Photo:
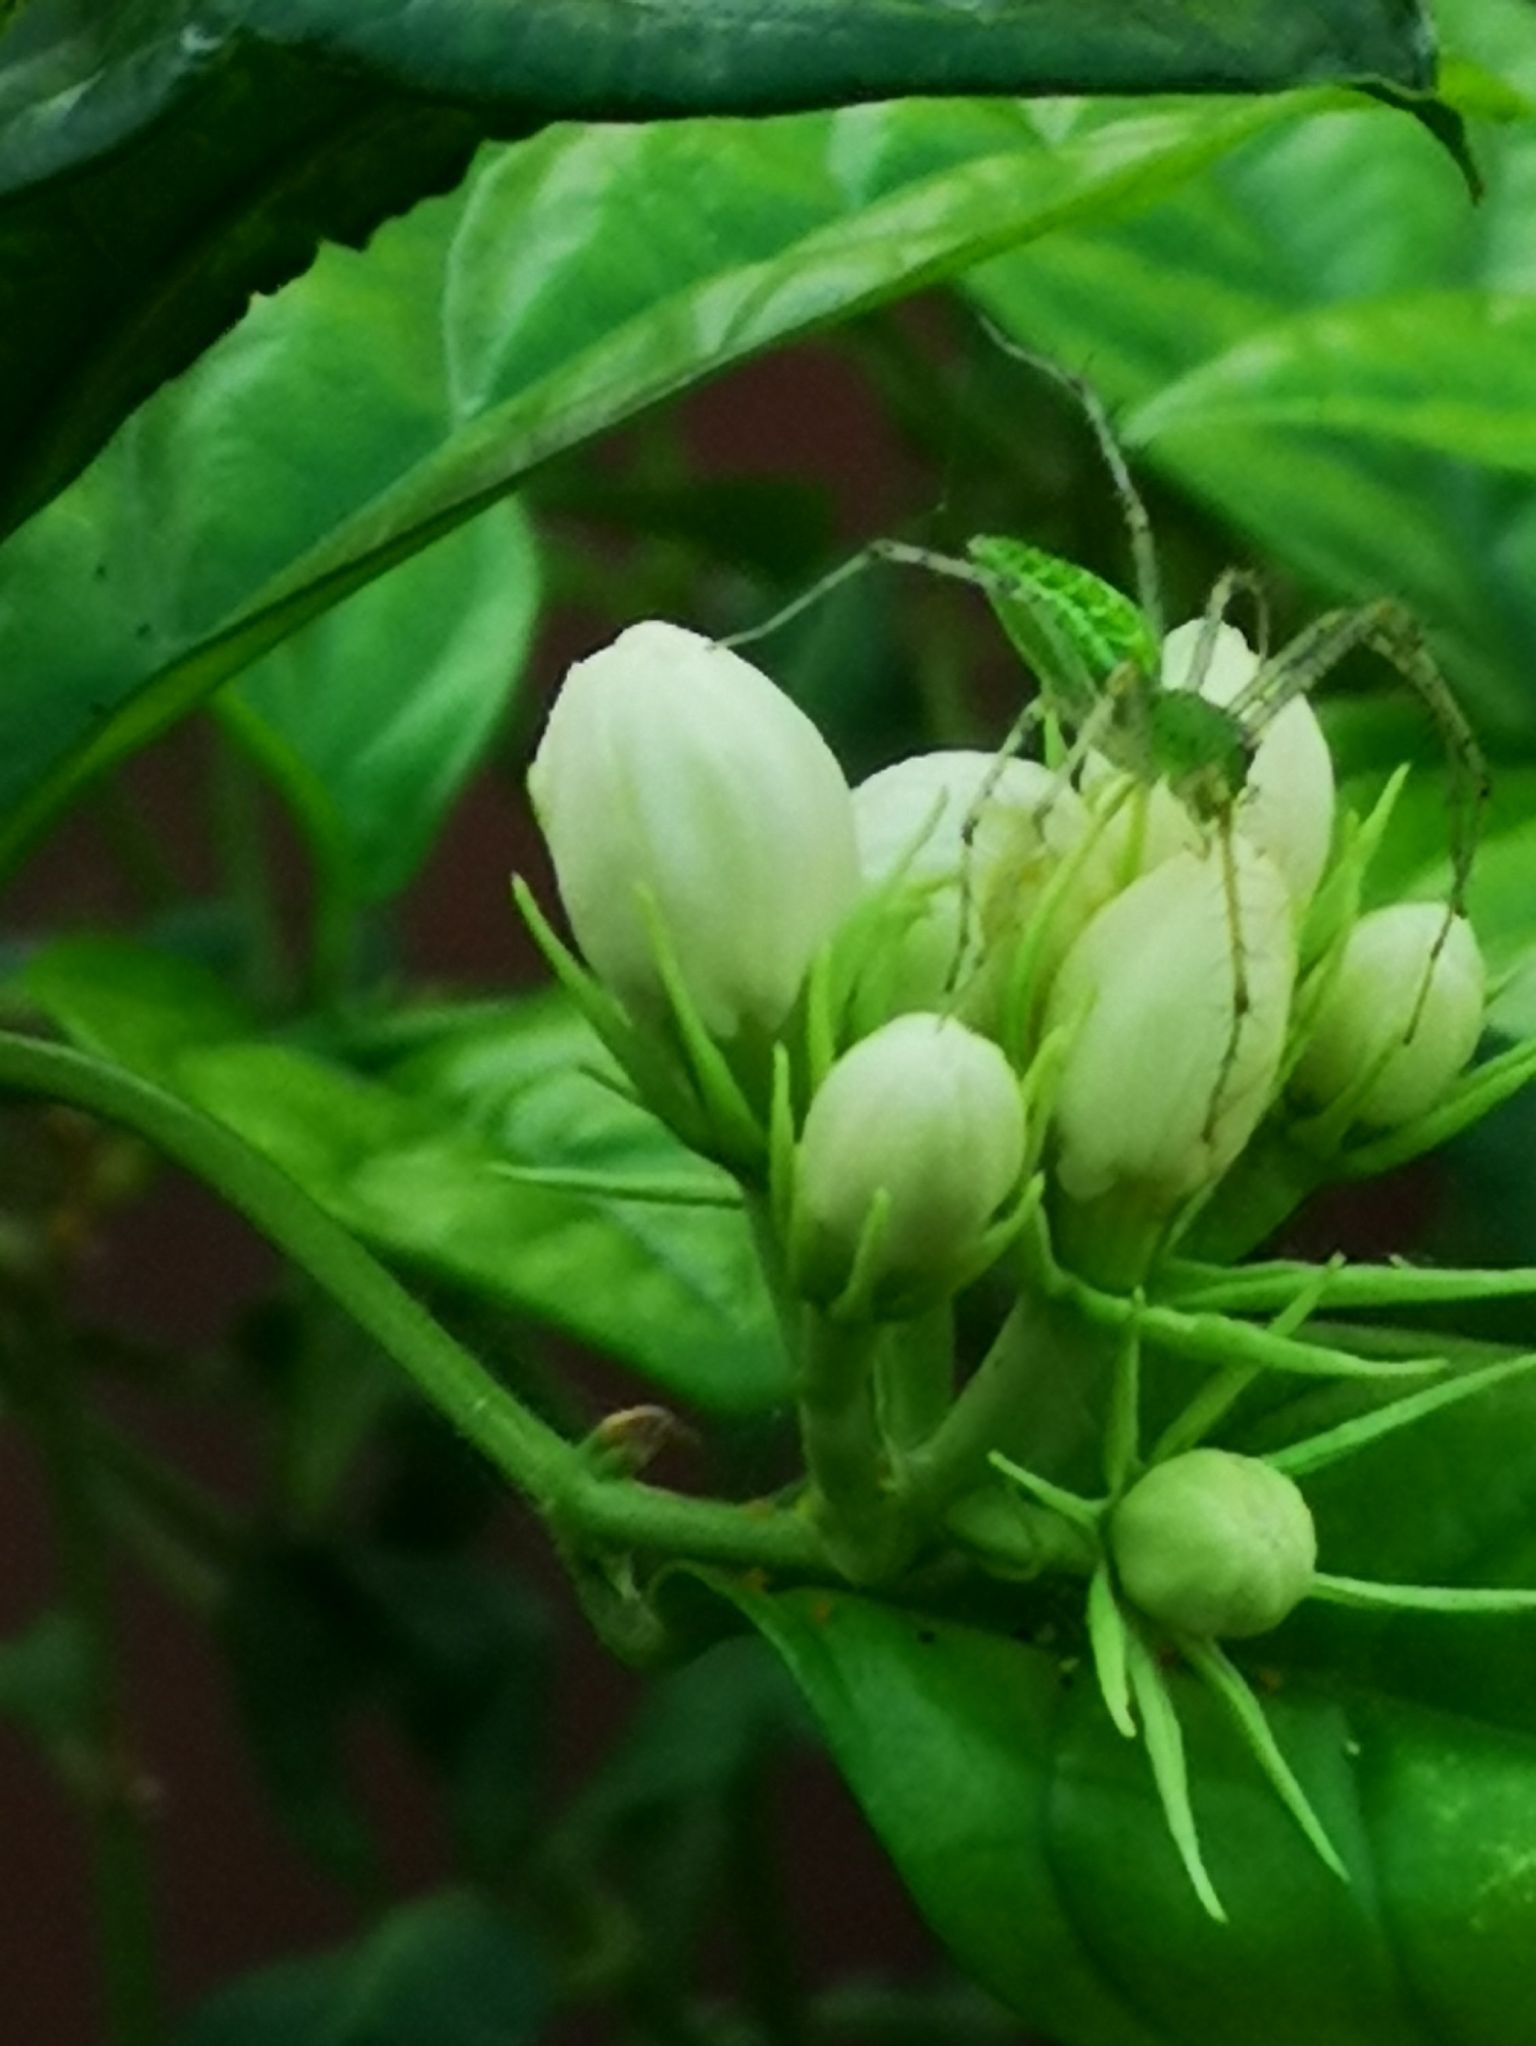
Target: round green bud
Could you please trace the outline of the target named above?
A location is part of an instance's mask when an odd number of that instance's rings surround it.
[[[750,1027],[771,1033],[794,1005],[812,960],[857,896],[858,874],[850,792],[840,767],[811,721],[760,671],[730,651],[675,625],[652,621],[630,627],[610,646],[572,667],[559,691],[529,776],[529,787],[573,933],[594,972],[640,1016],[656,1015],[667,1007],[651,918],[660,918],[688,992],[708,1030],[725,1040]]]
[[[1374,1073],[1354,1109],[1353,1121],[1366,1127],[1393,1128],[1417,1119],[1438,1105],[1470,1059],[1483,1029],[1486,987],[1483,961],[1471,926],[1458,915],[1447,924],[1445,907],[1430,901],[1395,904],[1362,917],[1351,932],[1338,973],[1317,1016],[1294,1078],[1296,1095],[1313,1106],[1326,1107]]]
[[[914,1012],[889,1022],[838,1058],[811,1102],[799,1147],[793,1237],[797,1278],[808,1297],[830,1302],[846,1288],[871,1226],[877,1226],[870,1275],[879,1311],[903,1312],[915,1302],[941,1297],[968,1277],[988,1229],[1019,1181],[1025,1154],[1025,1121],[1018,1080],[998,1047],[952,1018]],[[871,1222],[878,1203],[884,1219]]]
[[[1153,1466],[1129,1491],[1112,1514],[1109,1531],[1110,1552],[1124,1595],[1143,1613],[1171,1629],[1202,1638],[1239,1638],[1264,1633],[1280,1624],[1310,1590],[1317,1560],[1313,1518],[1299,1489],[1289,1478],[1259,1460],[1221,1450],[1200,1447]]]

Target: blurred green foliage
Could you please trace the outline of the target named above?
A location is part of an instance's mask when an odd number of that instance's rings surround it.
[[[486,9],[282,9],[261,26],[317,45],[285,127],[243,138],[270,170],[338,93],[394,108],[401,63],[435,67],[403,125],[334,136],[319,161],[365,184],[393,135],[397,175],[363,196],[319,180],[206,277],[174,261],[204,195],[180,176],[255,46],[171,66],[107,156],[68,100],[56,107],[71,174],[131,214],[152,174],[168,203],[137,229],[173,257],[160,320],[105,266],[53,309],[121,359],[85,379],[46,318],[6,320],[16,420],[39,428],[10,488],[19,509],[90,466],[0,548],[0,848],[13,867],[60,807],[205,702],[291,808],[310,862],[315,926],[277,976],[248,970],[264,932],[229,874],[211,926],[239,974],[210,972],[185,902],[148,900],[134,936],[31,945],[11,1000],[235,1133],[412,1278],[504,1377],[575,1433],[596,1416],[548,1367],[573,1339],[702,1418],[716,1466],[765,1491],[786,1471],[785,1364],[739,1213],[669,1213],[533,1184],[503,1168],[692,1172],[673,1142],[613,1092],[566,1007],[550,997],[442,1003],[413,988],[382,911],[419,873],[468,777],[521,771],[530,716],[519,691],[541,621],[667,611],[719,632],[760,620],[841,556],[833,478],[704,474],[689,452],[687,393],[777,343],[814,336],[913,460],[919,536],[947,546],[999,527],[1124,574],[1119,515],[1079,419],[985,339],[975,309],[1095,381],[1148,476],[1176,617],[1229,559],[1257,560],[1289,626],[1325,602],[1391,592],[1417,608],[1494,754],[1497,801],[1472,908],[1501,971],[1500,1029],[1536,1017],[1536,698],[1528,663],[1536,628],[1536,17],[1522,0],[1446,0],[1437,12],[1488,193],[1478,206],[1427,129],[1391,107],[1317,89],[1261,101],[925,100],[770,120],[562,127],[479,155],[463,186],[381,227],[364,253],[330,249],[114,430],[122,414],[221,325],[246,284],[297,268],[319,232],[361,228],[446,180],[483,128],[527,118],[518,95],[464,91]],[[740,1847],[769,1837],[778,1771],[804,1731],[777,1665],[739,1638],[662,1680],[606,1771],[560,1810],[544,1791],[551,1622],[484,1547],[493,1491],[330,1308],[288,1283],[212,1365],[216,1396],[260,1420],[267,1454],[258,1510],[232,1519],[105,1425],[94,1438],[106,1521],[214,1627],[271,1800],[310,1855],[348,1880],[377,1924],[350,1948],[255,1977],[190,2020],[185,2046],[532,2039],[559,2002],[602,2002],[624,2037],[740,2043],[911,2036],[916,1999],[800,1994]],[[1307,1861],[1213,1727],[1198,1729],[1201,1821],[1251,1931],[1218,1935],[1188,1905],[1139,1772],[1072,1683],[1071,1654],[979,1612],[972,1627],[737,1585],[732,1594],[786,1657],[872,1820],[963,1966],[1072,2046],[1242,2036],[1262,2046],[1425,2038],[1510,2046],[1536,2024],[1528,1954],[1533,1654],[1521,1625],[1308,1617],[1274,1643],[1279,1720],[1320,1807],[1377,1879],[1347,1898]],[[925,580],[851,583],[761,651],[855,767],[1000,730],[1021,683],[981,608]],[[1332,1567],[1406,1578],[1530,1579],[1533,1394],[1513,1389],[1320,1485],[1319,1517]],[[1331,728],[1359,792],[1409,753],[1420,762],[1382,871],[1394,888],[1444,885],[1440,759],[1418,715],[1362,664],[1347,675]],[[367,1806],[345,1764],[357,1726],[381,1716],[432,1782],[464,1890],[405,1906],[388,1898]],[[1456,1155],[1457,1251],[1536,1261],[1527,1118],[1514,1108]],[[69,1762],[82,1725],[78,1613],[58,1610],[0,1652],[0,1708]],[[1418,9],[1340,3],[1306,62],[1283,36],[1257,51],[1228,9],[1217,42],[1265,72],[1417,71]],[[691,1983],[721,1910],[759,1933],[747,2015],[700,2014]],[[46,37],[70,13],[35,0],[27,62],[56,87],[119,46]],[[8,1197],[4,1256],[33,1282],[59,1204]],[[105,1144],[84,1206],[92,1229],[139,1185]],[[984,2000],[923,2021],[955,2039],[1006,2035]],[[1327,1424],[1349,1399],[1316,1391],[1252,1428]],[[0,248],[55,220],[52,186],[30,226],[0,191]],[[1147,83],[1190,82],[1190,46],[1163,37]],[[839,97],[847,77],[776,84],[774,105]],[[151,1360],[163,1398],[198,1397],[188,1360]],[[113,31],[164,48],[162,10],[145,4]],[[111,1346],[85,1328],[75,1361],[84,1398]],[[1508,1309],[1485,1333],[1530,1340],[1529,1317]],[[657,48],[698,58],[664,9]],[[901,10],[870,0],[868,53]],[[1074,6],[1072,35],[1102,36],[1104,10]],[[1249,76],[1219,53],[1202,84]]]

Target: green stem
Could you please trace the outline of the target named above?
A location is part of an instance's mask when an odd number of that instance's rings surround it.
[[[875,1411],[874,1370],[886,1333],[880,1325],[866,1322],[841,1323],[811,1307],[803,1311],[799,1403],[802,1450],[812,1486],[813,1510],[831,1555],[854,1582],[873,1582],[891,1574],[899,1561],[899,1530],[888,1482],[887,1459]]]
[[[933,1522],[958,1496],[990,1480],[989,1455],[996,1449],[1054,1463],[1084,1441],[1095,1440],[1100,1429],[1093,1400],[1112,1347],[1058,1302],[1036,1292],[1021,1293],[994,1344],[932,1436],[904,1459],[901,1494],[921,1517]],[[1036,1402],[1034,1391],[1055,1377],[1059,1387],[1048,1402]],[[1058,1392],[1061,1383],[1077,1387],[1080,1398],[1064,1401]]]
[[[49,1475],[64,1600],[78,1631],[84,1672],[84,1753],[75,1773],[92,1836],[106,2038],[113,2046],[155,2046],[162,2036],[151,1874],[144,1822],[144,1794],[128,1738],[118,1665],[117,1642],[103,1530],[95,1496],[90,1445],[62,1347],[47,1350],[27,1372],[26,1401]]]
[[[782,1509],[686,1497],[634,1482],[594,1478],[581,1452],[506,1391],[354,1238],[278,1168],[229,1130],[149,1082],[79,1052],[0,1031],[0,1093],[59,1100],[133,1129],[215,1189],[314,1280],[410,1376],[424,1395],[545,1515],[597,1542],[727,1564],[827,1576],[827,1553],[807,1519]]]
[[[953,1402],[955,1367],[954,1315],[952,1302],[945,1301],[922,1316],[892,1326],[877,1363],[877,1396],[879,1416],[884,1435],[896,1450],[914,1448],[939,1428]]]

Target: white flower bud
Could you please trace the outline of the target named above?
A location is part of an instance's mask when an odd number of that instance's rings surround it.
[[[1026,921],[1057,860],[1072,849],[1086,828],[1086,811],[1078,794],[1037,761],[998,758],[979,751],[952,750],[911,757],[875,774],[854,790],[853,804],[861,870],[866,888],[876,888],[898,871],[921,904],[898,949],[891,976],[890,1011],[937,1007],[952,984],[968,975],[977,963],[979,925],[1005,917],[1016,929]],[[975,824],[968,853],[963,833],[974,812]],[[990,778],[995,783],[978,813],[975,805]],[[1006,903],[993,899],[998,886],[1007,889]],[[970,926],[962,946],[962,916]]]
[[[1132,1486],[1111,1517],[1108,1542],[1123,1592],[1143,1613],[1167,1626],[1204,1639],[1256,1636],[1278,1626],[1311,1589],[1316,1563],[1316,1537],[1311,1513],[1295,1482],[1259,1460],[1216,1449],[1200,1447],[1154,1466]]]
[[[1200,855],[1183,851],[1135,881],[1095,915],[1069,952],[1052,986],[1046,1025],[1072,1028],[1055,1104],[1058,1179],[1071,1199],[1088,1202],[1116,1188],[1132,1191],[1156,1210],[1168,1209],[1221,1174],[1246,1144],[1270,1100],[1283,1048],[1296,961],[1289,897],[1277,870],[1262,853],[1234,838],[1232,891],[1219,845]],[[1246,1009],[1235,1013],[1239,963],[1245,985]]]
[[[1338,974],[1320,1009],[1295,1075],[1295,1092],[1314,1106],[1325,1107],[1356,1086],[1372,1068],[1376,1074],[1354,1108],[1353,1120],[1367,1127],[1392,1128],[1414,1120],[1438,1105],[1473,1054],[1484,1024],[1485,967],[1471,926],[1458,915],[1446,930],[1446,908],[1428,901],[1394,904],[1363,916],[1349,936]]]
[[[643,895],[649,890],[700,1018],[714,1035],[728,1039],[748,1025],[772,1032],[794,1004],[812,959],[857,895],[857,862],[850,795],[841,768],[810,720],[762,673],[733,653],[675,625],[651,621],[628,628],[611,646],[572,667],[560,689],[529,776],[530,794],[554,862],[560,893],[574,934],[593,971],[640,1014],[655,1015],[665,1006]]]
[[[889,1305],[952,1288],[980,1248],[988,1228],[1020,1179],[1025,1153],[1025,1122],[1018,1081],[999,1048],[952,1018],[916,1012],[898,1017],[852,1047],[834,1064],[810,1105],[799,1147],[794,1231],[797,1266],[806,1291],[816,1298],[833,1299],[846,1287],[878,1198],[888,1204],[875,1252],[876,1297]]]
[[[1333,833],[1335,788],[1331,755],[1316,714],[1300,695],[1284,706],[1263,731],[1236,814],[1239,831],[1270,857],[1283,876],[1298,915],[1309,904],[1327,861]],[[1201,694],[1218,705],[1228,706],[1247,688],[1259,670],[1259,658],[1238,629],[1224,623],[1217,628],[1207,669],[1201,683]],[[1196,619],[1168,632],[1163,644],[1162,678],[1165,688],[1189,688],[1204,621]]]

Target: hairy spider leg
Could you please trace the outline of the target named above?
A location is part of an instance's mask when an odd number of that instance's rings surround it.
[[[1223,892],[1232,951],[1233,1005],[1232,1022],[1211,1097],[1205,1129],[1207,1142],[1212,1138],[1219,1106],[1235,1066],[1241,1033],[1251,1003],[1233,832],[1236,800],[1216,813],[1222,867]],[[1255,609],[1260,670],[1269,657],[1270,623],[1267,593],[1260,578],[1252,571],[1231,565],[1218,578],[1207,599],[1187,687],[1197,695],[1203,694],[1221,627],[1236,597],[1248,596]]]
[[[1229,807],[1217,817],[1216,828],[1222,868],[1222,886],[1229,931],[1232,969],[1232,1020],[1208,1106],[1204,1134],[1207,1141],[1213,1140],[1218,1111],[1234,1070],[1241,1034],[1252,1006],[1246,952],[1243,939],[1239,877],[1235,847],[1235,821],[1233,808]]]
[[[1309,694],[1345,657],[1358,650],[1371,651],[1391,665],[1424,707],[1434,725],[1450,770],[1449,812],[1452,885],[1444,919],[1429,956],[1424,978],[1404,1037],[1411,1038],[1417,1028],[1435,968],[1456,917],[1464,914],[1471,874],[1491,792],[1489,765],[1469,720],[1429,648],[1424,629],[1409,607],[1388,597],[1355,609],[1328,612],[1300,631],[1259,673],[1231,707],[1246,722],[1257,716],[1260,733],[1294,697]]]
[[[753,644],[774,634],[880,559],[877,542],[869,544],[819,578],[763,621],[717,640],[717,645],[730,650]]]
[[[1268,597],[1261,578],[1253,571],[1232,565],[1224,570],[1213,585],[1204,610],[1188,687],[1197,694],[1202,692],[1213,660],[1220,629],[1237,597],[1246,595],[1254,607],[1257,636],[1256,650],[1261,668],[1269,658],[1270,620]]]
[[[979,321],[991,342],[1008,358],[1051,378],[1072,395],[1082,412],[1100,450],[1125,519],[1131,551],[1137,601],[1155,642],[1161,644],[1164,628],[1161,576],[1150,518],[1102,398],[1086,379],[1016,340],[983,314]]]
[[[882,538],[871,541],[759,624],[722,639],[718,644],[733,650],[772,635],[835,590],[877,563],[913,567],[966,584],[996,598],[1006,598],[1013,588],[1006,577],[982,565],[899,540]],[[973,847],[980,817],[993,797],[1007,762],[1019,752],[1032,729],[1053,706],[1049,687],[1042,686],[1042,694],[1026,704],[1009,729],[984,780],[969,805],[961,824],[962,851],[957,949],[944,987],[947,995],[955,991],[970,945],[974,905]],[[1043,616],[1036,621],[1037,629],[1049,640],[1064,677],[1070,673],[1081,698],[1094,696],[1094,684],[1075,646]],[[1035,822],[1040,829],[1067,778],[1066,770],[1040,807]]]

